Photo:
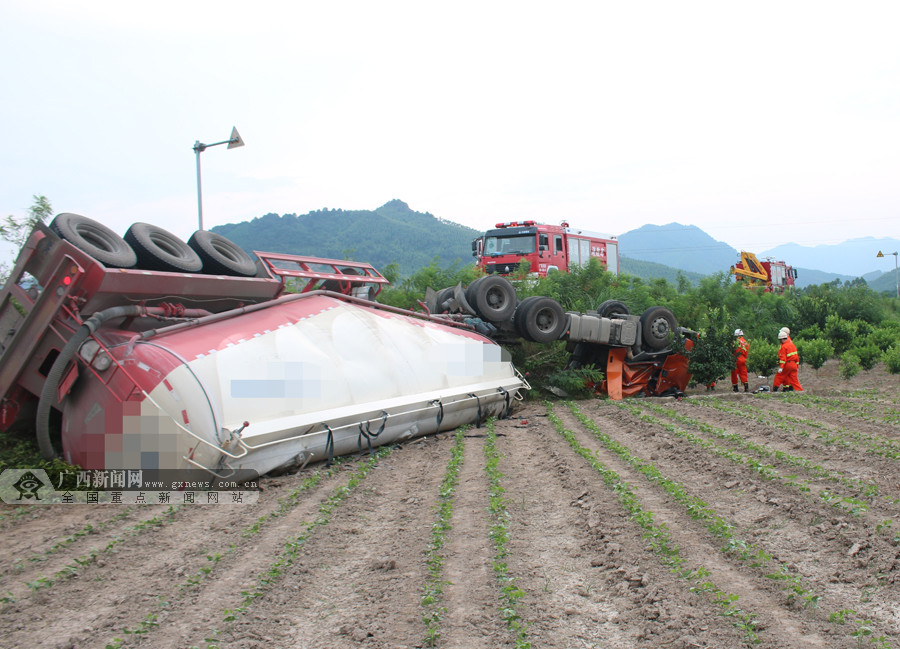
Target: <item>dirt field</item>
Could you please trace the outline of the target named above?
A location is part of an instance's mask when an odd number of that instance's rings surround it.
[[[0,523],[5,543],[0,569],[0,647],[102,647],[382,648],[441,647],[653,648],[812,647],[900,647],[900,381],[880,367],[844,382],[833,361],[817,373],[802,367],[803,394],[731,394],[730,387],[693,391],[684,399],[529,403],[491,426],[416,440],[373,457],[353,458],[332,468],[308,467],[300,473],[264,479],[259,504],[251,506],[2,506]]]

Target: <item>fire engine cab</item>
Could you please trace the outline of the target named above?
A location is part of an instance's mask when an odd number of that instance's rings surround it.
[[[553,271],[568,272],[574,267],[587,265],[591,257],[598,258],[607,271],[618,274],[618,243],[615,238],[571,227],[565,221],[559,225],[540,224],[534,221],[496,223],[494,228],[472,242],[473,255],[477,260],[476,265],[488,274],[508,275],[516,272],[522,259],[530,262],[530,273],[542,277]]]

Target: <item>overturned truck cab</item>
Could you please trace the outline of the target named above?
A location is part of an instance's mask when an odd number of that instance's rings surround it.
[[[86,469],[201,469],[221,478],[240,474],[244,480],[289,465],[310,462],[478,422],[490,416],[505,416],[527,385],[500,346],[468,326],[382,305],[372,299],[387,281],[370,264],[258,252],[256,261],[224,237],[200,231],[186,245],[163,229],[136,223],[123,238],[93,220],[61,213],[48,228],[40,225],[31,233],[0,296],[0,428],[33,420],[42,454],[52,458],[60,446],[65,460]]]
[[[598,306],[597,313],[569,314],[568,348],[571,353],[567,368],[576,368],[590,365],[604,373],[604,380],[595,389],[615,400],[631,396],[681,396],[691,377],[686,356],[673,350],[671,345],[676,338],[682,339],[687,350],[693,346],[691,337],[697,333],[679,326],[670,310],[659,306],[648,308],[640,317],[631,315],[625,304],[616,300],[609,300]]]
[[[428,291],[423,306],[430,312],[451,320],[473,322],[480,331],[499,341],[510,343],[523,340],[540,343],[565,342],[570,356],[566,369],[576,369],[589,366],[604,373],[604,381],[592,387],[598,392],[616,400],[631,396],[682,396],[691,378],[687,353],[692,347],[698,332],[678,326],[674,315],[667,307],[651,306],[640,316],[632,315],[624,301],[606,299],[593,313],[565,312],[560,303],[550,297],[532,296],[519,300],[514,285],[504,277],[488,276],[475,280],[465,289],[461,286]]]

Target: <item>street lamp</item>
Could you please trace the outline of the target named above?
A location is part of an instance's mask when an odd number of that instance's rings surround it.
[[[897,251],[887,254],[892,254],[895,258],[895,273],[896,295],[897,298],[900,299],[900,275],[898,269],[898,252]],[[885,256],[880,250],[876,256],[876,257],[881,258]]]
[[[235,126],[233,129],[229,139],[211,144],[204,144],[196,140],[193,149],[196,155],[197,182],[199,230],[203,230],[203,217],[202,204],[201,181],[200,153],[207,149],[207,148],[223,144],[228,144],[227,149],[240,147],[245,145]]]

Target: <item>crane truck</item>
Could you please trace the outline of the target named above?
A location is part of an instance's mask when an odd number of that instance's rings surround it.
[[[782,293],[786,290],[794,289],[797,270],[783,261],[777,261],[771,258],[760,262],[753,252],[740,251],[740,261],[730,268],[730,274],[735,275],[735,281],[742,284],[747,288],[762,288],[764,292]]]

